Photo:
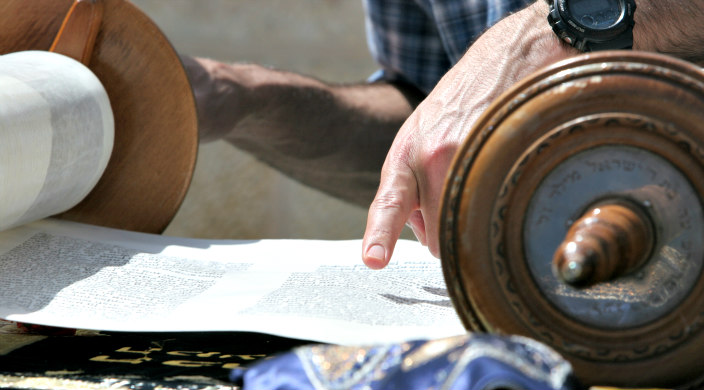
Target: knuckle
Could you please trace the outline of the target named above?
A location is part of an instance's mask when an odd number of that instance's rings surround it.
[[[387,227],[374,227],[370,232],[370,237],[373,237],[377,239],[377,240],[382,239],[382,240],[393,236],[393,231]]]
[[[457,146],[453,144],[440,144],[429,148],[423,149],[420,153],[419,159],[421,160],[423,165],[429,168],[436,168],[442,167],[448,164],[455,154],[457,150]]]
[[[392,191],[384,192],[377,195],[373,202],[373,209],[381,211],[401,211],[403,204],[403,200],[399,193]]]

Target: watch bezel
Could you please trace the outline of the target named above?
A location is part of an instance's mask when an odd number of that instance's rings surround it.
[[[560,0],[558,3],[558,9],[563,17],[567,16],[566,19],[571,26],[580,29],[589,30],[592,34],[607,30],[611,30],[617,28],[622,24],[627,12],[627,6],[625,0],[605,0],[608,1],[615,1],[619,6],[620,10],[620,14],[616,21],[604,28],[595,29],[585,25],[579,21],[569,9],[569,3],[576,0]]]

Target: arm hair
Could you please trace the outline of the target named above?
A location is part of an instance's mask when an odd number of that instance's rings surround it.
[[[652,51],[674,56],[704,66],[704,31],[701,27],[704,22],[704,1],[700,0],[636,0],[637,9],[635,13],[634,42],[634,49]]]

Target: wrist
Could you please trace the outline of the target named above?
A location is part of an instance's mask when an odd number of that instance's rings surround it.
[[[197,108],[199,127],[199,138],[202,143],[221,139],[231,134],[243,116],[247,112],[245,108],[251,106],[252,91],[250,77],[247,77],[246,65],[231,65],[205,58],[199,58],[183,57],[183,62],[191,84]]]

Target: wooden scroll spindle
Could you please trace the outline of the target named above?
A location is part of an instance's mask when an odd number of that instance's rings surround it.
[[[602,204],[592,208],[570,227],[565,239],[556,251],[553,260],[553,272],[561,281],[574,286],[586,286],[608,281],[629,273],[641,266],[649,258],[654,246],[655,232],[651,218],[636,205],[629,201],[620,200],[612,203]]]
[[[50,48],[50,51],[68,56],[82,63],[87,66],[90,62],[97,35],[100,29],[104,11],[104,5],[102,0],[76,0],[65,17],[61,27]]]

